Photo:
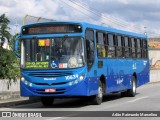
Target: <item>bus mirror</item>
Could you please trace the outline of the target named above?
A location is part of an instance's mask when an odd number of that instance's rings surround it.
[[[20,58],[20,52],[19,47],[20,49],[19,44],[19,40],[20,36],[18,36],[15,38],[14,45],[14,52],[17,57]]]

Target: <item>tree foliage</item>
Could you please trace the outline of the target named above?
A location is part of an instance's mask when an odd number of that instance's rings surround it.
[[[0,16],[0,38],[1,42],[0,47],[0,79],[7,80],[9,80],[8,84],[8,88],[11,85],[12,81],[12,79],[15,83],[20,74],[19,69],[19,61],[17,57],[16,59],[15,53],[14,55],[13,48],[14,40],[15,36],[12,36],[9,31],[10,27],[9,29],[8,25],[10,21],[5,15],[6,14],[4,14]],[[10,46],[11,50],[5,49],[2,47],[5,41],[6,40],[7,40],[11,47]]]
[[[4,15],[6,14],[2,14],[0,17],[0,38],[1,42],[0,46],[2,47],[6,39],[8,43],[9,43],[12,36],[9,31],[10,29],[8,26],[8,25],[10,22],[10,20]]]
[[[0,72],[0,78],[3,79],[7,79],[16,81],[16,80],[19,75],[19,67],[18,60],[15,55],[13,51],[1,48],[0,49],[0,69],[1,67]]]

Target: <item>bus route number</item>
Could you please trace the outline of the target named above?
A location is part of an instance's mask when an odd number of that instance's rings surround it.
[[[76,75],[65,76],[66,80],[77,79],[78,78],[78,74],[74,74]]]

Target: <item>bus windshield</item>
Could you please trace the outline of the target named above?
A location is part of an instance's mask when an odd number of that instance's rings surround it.
[[[26,68],[45,69],[43,68],[54,69],[59,69],[72,68],[76,68],[84,66],[85,62],[84,53],[84,41],[82,37],[63,37],[59,38],[55,38],[35,39],[29,39],[23,40],[23,45],[20,46],[25,47],[20,50],[23,50],[23,53],[21,58],[23,62],[21,63],[25,63],[20,67]]]

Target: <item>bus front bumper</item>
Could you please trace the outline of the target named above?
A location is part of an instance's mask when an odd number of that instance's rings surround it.
[[[84,81],[81,82],[75,85],[71,86],[60,86],[56,87],[52,86],[40,86],[42,85],[32,86],[32,87],[28,85],[27,85],[23,82],[22,81],[20,82],[21,96],[27,97],[36,96],[46,96],[61,97],[67,97],[82,96],[87,96],[89,95],[88,91],[87,87],[88,89],[88,84]],[[55,90],[54,92],[50,91],[46,91],[49,90]]]

